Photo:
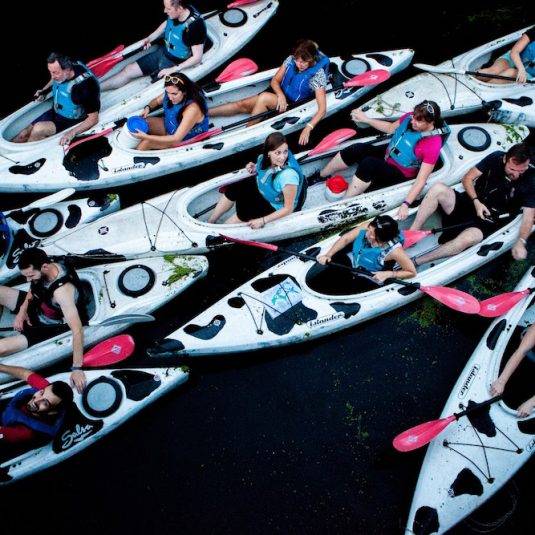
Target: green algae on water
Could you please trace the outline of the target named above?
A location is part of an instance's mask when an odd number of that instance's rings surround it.
[[[422,301],[420,306],[412,313],[405,317],[400,317],[399,323],[413,322],[417,323],[423,328],[428,328],[439,323],[441,314],[440,304],[433,300],[428,298],[427,298]]]
[[[177,256],[173,255],[164,255],[164,260],[172,265],[172,271],[171,275],[167,278],[167,284],[171,285],[182,279],[195,271],[194,269],[188,266],[179,265],[174,262]]]

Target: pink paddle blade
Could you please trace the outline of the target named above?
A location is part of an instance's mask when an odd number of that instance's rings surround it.
[[[390,78],[390,72],[386,70],[382,69],[376,69],[357,75],[348,81],[344,83],[344,87],[358,87],[374,85],[381,83],[385,81]]]
[[[239,58],[228,65],[220,74],[216,79],[216,82],[221,83],[227,82],[246,76],[256,73],[258,70],[258,65],[252,60],[248,58]]]
[[[420,424],[405,431],[396,436],[393,441],[393,445],[395,449],[401,452],[406,452],[414,450],[426,445],[445,429],[450,423],[456,419],[454,415],[449,417]]]
[[[112,132],[113,132],[113,128],[109,128],[104,130],[100,132],[94,134],[75,141],[66,146],[65,153],[65,154],[72,149],[79,145],[91,140],[101,137],[106,136]]]
[[[92,69],[92,67],[101,62],[123,51],[125,47],[126,46],[121,44],[111,51],[98,58],[91,60],[87,63],[87,66]]]
[[[83,365],[89,367],[98,367],[110,365],[124,360],[132,354],[135,348],[135,343],[133,339],[130,335],[119,335],[103,341],[98,344],[85,354],[83,358]]]
[[[412,230],[408,229],[402,231],[404,238],[403,248],[407,249],[420,241],[432,233],[428,230]]]
[[[324,152],[334,147],[356,135],[356,130],[348,128],[343,128],[334,131],[321,140],[308,154],[308,157]]]
[[[96,77],[101,77],[111,70],[115,65],[122,61],[122,56],[115,57],[111,57],[107,58],[90,68]]]
[[[530,294],[530,289],[521,291],[504,293],[487,299],[480,303],[480,308],[479,315],[490,318],[498,317],[506,313],[526,296]]]
[[[259,0],[235,0],[235,1],[227,5],[227,8],[232,8],[250,4],[257,2]]]
[[[420,290],[445,305],[454,310],[468,314],[477,314],[480,310],[480,304],[478,300],[465,292],[452,288],[437,286],[421,286]]]
[[[197,135],[185,141],[172,145],[175,147],[179,147],[192,144],[214,136],[219,134],[224,130],[221,128],[216,128],[203,133]]]
[[[262,242],[250,241],[244,240],[220,234],[221,237],[228,241],[241,244],[246,245],[252,246],[269,250],[274,251],[279,250],[277,245]]]

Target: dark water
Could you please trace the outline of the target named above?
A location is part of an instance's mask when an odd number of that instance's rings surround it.
[[[359,327],[308,344],[277,350],[194,362],[190,384],[159,401],[106,438],[73,459],[0,492],[0,533],[12,534],[53,528],[58,533],[324,533],[402,533],[424,451],[402,456],[393,453],[389,442],[401,429],[437,417],[466,360],[489,323],[484,319],[466,318],[423,299],[417,303]],[[313,37],[328,55],[409,47],[417,49],[416,61],[435,63],[534,21],[533,2],[478,1],[396,6],[353,0],[318,3],[284,0],[276,19],[239,55],[254,58],[263,69],[280,63],[297,37]],[[45,81],[45,55],[54,48],[87,59],[146,35],[162,20],[159,0],[137,3],[75,3],[62,0],[38,5],[15,3],[3,7],[0,29],[4,37],[17,27],[12,43],[32,48],[27,55],[15,54],[6,43],[3,58],[5,98],[0,102],[0,115],[24,103]],[[133,364],[143,364],[143,347],[172,330],[259,271],[281,259],[258,250],[237,250],[214,253],[208,278],[159,312],[157,325],[133,329],[140,350]],[[517,505],[515,513],[496,533],[532,533],[533,517],[532,462],[471,521],[460,524],[455,534],[478,533],[511,510],[512,499]],[[249,160],[251,152],[195,170],[118,191],[127,204],[233,169]],[[463,280],[459,287],[476,292],[483,285],[514,285],[526,266],[518,266],[507,256]],[[347,112],[330,119],[314,132],[313,144],[334,127],[351,126]],[[13,206],[29,199],[2,195],[1,207]],[[221,5],[213,1],[196,4],[203,10]],[[291,243],[296,249],[306,241]],[[408,69],[401,77],[415,73]]]

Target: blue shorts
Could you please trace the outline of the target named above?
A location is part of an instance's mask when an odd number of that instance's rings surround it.
[[[32,126],[39,122],[51,122],[55,125],[56,129],[56,133],[63,131],[78,124],[84,118],[78,119],[69,119],[62,116],[56,113],[53,108],[44,113],[32,122]]]
[[[516,66],[513,61],[511,57],[511,52],[507,52],[507,53],[499,57],[498,59],[502,59],[506,61],[508,64],[510,68],[512,68],[516,69]],[[532,81],[535,77],[528,72],[527,75],[527,79]]]
[[[179,59],[173,60],[165,54],[165,49],[161,45],[158,48],[139,58],[137,62],[144,76],[152,75],[156,76],[160,70],[176,66],[177,65],[184,61]]]

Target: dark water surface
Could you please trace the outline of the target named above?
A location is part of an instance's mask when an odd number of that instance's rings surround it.
[[[301,346],[193,362],[190,385],[167,396],[83,453],[43,473],[0,491],[0,534],[47,531],[47,523],[58,533],[326,533],[402,533],[424,451],[404,456],[394,454],[389,442],[401,429],[438,416],[453,384],[489,322],[483,319],[462,317],[425,299],[362,326]],[[255,59],[263,70],[280,63],[298,36],[316,39],[324,51],[331,55],[409,47],[416,49],[416,61],[436,63],[535,21],[533,2],[482,1],[392,5],[350,0],[321,3],[283,0],[278,15],[239,55]],[[62,1],[3,5],[0,29],[4,39],[4,98],[0,103],[1,115],[25,103],[46,78],[45,56],[54,49],[87,59],[146,35],[162,21],[160,0],[135,3],[100,1],[77,3]],[[133,365],[142,364],[145,346],[188,320],[247,279],[283,258],[260,251],[235,249],[212,254],[209,276],[157,314],[158,324],[132,329],[140,349]],[[533,533],[533,461],[475,517],[453,531],[457,534],[479,533],[517,505],[515,514],[494,533]],[[195,170],[118,190],[125,205],[237,168],[252,158],[253,151]],[[506,256],[458,284],[481,298],[482,286],[513,287],[525,269]],[[330,119],[314,132],[312,144],[335,127],[351,126],[347,111]],[[1,208],[24,203],[31,198],[2,195]],[[30,47],[27,55],[15,55],[8,43]],[[212,1],[196,3],[203,10],[222,5]],[[410,68],[391,84],[416,73]],[[312,240],[291,243],[296,249]]]

